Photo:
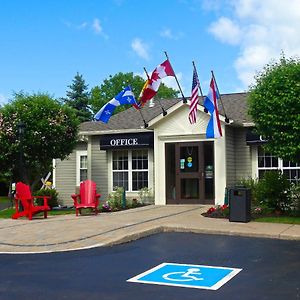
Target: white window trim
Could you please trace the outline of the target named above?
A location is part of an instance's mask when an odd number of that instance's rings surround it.
[[[283,164],[283,159],[279,158],[277,158],[278,160],[278,167],[259,167],[258,164],[258,147],[256,147],[256,166],[257,177],[255,178],[259,178],[259,171],[270,170],[280,170],[282,173],[285,170],[299,170],[300,168],[300,166],[296,167],[284,167]]]
[[[82,150],[80,151],[76,151],[76,186],[79,186],[80,184],[80,160],[81,156],[87,156],[87,150]]]
[[[132,190],[132,172],[139,171],[147,171],[148,173],[148,189],[152,188],[153,189],[153,153],[150,148],[140,149],[142,150],[147,150],[148,154],[148,169],[132,169],[132,151],[135,150],[139,150],[137,149],[126,149],[127,152],[128,150],[128,169],[126,170],[113,170],[113,151],[110,151],[109,156],[109,186],[109,191],[112,192],[114,187],[113,184],[113,177],[112,175],[114,171],[117,172],[126,171],[129,173],[128,176],[128,185],[129,189],[128,189],[127,193],[137,194],[139,190]]]

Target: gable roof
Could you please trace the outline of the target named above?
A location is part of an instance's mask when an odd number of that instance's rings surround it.
[[[79,128],[80,134],[103,134],[122,132],[139,131],[149,131],[144,128],[144,124],[141,113],[147,123],[162,113],[162,109],[158,101],[156,99],[154,107],[151,107],[147,104],[142,108],[140,112],[133,107],[112,116],[107,124],[100,122],[92,121],[81,123]],[[235,93],[231,94],[225,94],[221,95],[223,104],[228,118],[234,121],[231,125],[244,126],[253,123],[250,117],[247,113],[247,93]],[[163,107],[166,111],[179,102],[182,101],[182,98],[178,98],[174,99],[161,99],[160,102]],[[223,106],[221,105],[220,115],[224,116]],[[202,105],[204,99],[200,99],[200,104]],[[187,104],[182,104],[183,105],[189,105]]]

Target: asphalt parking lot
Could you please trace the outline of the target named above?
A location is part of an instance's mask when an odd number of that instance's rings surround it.
[[[87,250],[42,254],[0,254],[0,300],[17,299],[144,299],[168,299],[172,300],[183,299],[300,299],[300,242],[284,240],[217,235],[185,233],[161,233],[132,242],[111,247],[103,247]],[[239,268],[243,270],[217,290],[209,290],[127,282],[126,280],[158,265],[164,262]]]

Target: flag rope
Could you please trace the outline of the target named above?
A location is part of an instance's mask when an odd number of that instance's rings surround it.
[[[187,103],[187,100],[184,95],[178,80],[173,68],[171,64],[170,64],[174,74],[174,76],[180,91],[183,98],[183,103]],[[168,55],[166,51],[164,51],[166,57],[168,61],[170,61]]]
[[[229,123],[229,119],[226,114],[225,108],[222,100],[221,95],[219,91],[219,90],[214,74],[214,73],[211,69],[212,76],[214,81],[219,95],[220,101],[221,102],[225,117],[225,122],[228,123]]]

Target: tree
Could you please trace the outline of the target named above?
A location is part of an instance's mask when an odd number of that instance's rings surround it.
[[[284,159],[296,162],[300,162],[300,60],[292,58],[286,59],[283,54],[280,61],[272,63],[264,67],[263,71],[256,76],[256,84],[250,87],[249,102],[249,113],[252,117],[257,129],[257,132],[268,140],[265,146],[266,150],[270,152],[274,155]]]
[[[114,97],[120,92],[127,86],[130,85],[137,100],[145,82],[145,79],[137,75],[134,75],[132,72],[128,73],[124,73],[120,72],[112,76],[110,75],[108,79],[105,79],[101,85],[94,87],[91,91],[91,97],[90,101],[91,107],[94,113],[95,113],[104,105]],[[166,86],[162,83],[156,96],[158,98],[173,98],[178,96],[178,92],[175,90]],[[123,105],[118,107],[115,111],[115,113],[125,110],[130,106]]]
[[[37,94],[29,95],[20,93],[14,95],[14,100],[0,108],[0,167],[1,173],[10,172],[15,181],[22,179],[24,182],[33,186],[46,174],[52,169],[52,159],[56,158],[63,159],[67,157],[72,151],[76,144],[79,121],[74,110],[66,105],[62,105],[59,101],[52,99],[48,94]],[[22,140],[18,132],[18,125],[21,121],[25,124],[25,129]],[[23,166],[25,171],[22,177],[20,161],[20,151],[23,150]]]
[[[67,86],[69,87],[69,91],[66,92],[67,98],[63,98],[63,101],[68,105],[73,108],[77,110],[77,115],[80,121],[82,122],[91,120],[91,112],[88,106],[89,102],[89,99],[90,95],[88,91],[88,85],[86,85],[82,75],[80,75],[77,71],[77,73],[74,78],[71,85]]]

